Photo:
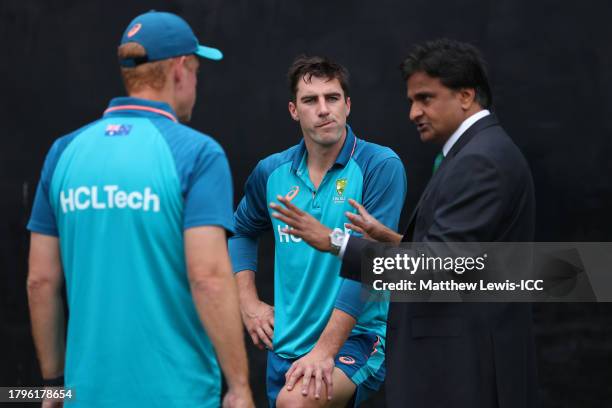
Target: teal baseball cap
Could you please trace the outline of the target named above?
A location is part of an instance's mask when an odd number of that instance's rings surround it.
[[[180,17],[172,13],[166,12],[160,12],[152,10],[133,19],[123,34],[120,45],[133,42],[140,44],[146,50],[146,57],[120,59],[120,65],[124,67],[134,67],[143,63],[157,61],[180,56],[193,54],[203,58],[214,60],[221,60],[223,56],[222,52],[216,48],[200,45],[188,23]]]

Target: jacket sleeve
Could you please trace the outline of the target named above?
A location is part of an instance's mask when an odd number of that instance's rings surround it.
[[[257,253],[259,236],[265,231],[271,228],[271,223],[266,203],[266,188],[268,175],[260,161],[247,180],[245,187],[245,195],[241,200],[235,212],[234,216],[235,234],[229,241],[229,251],[233,267],[235,273],[245,270],[257,271]]]

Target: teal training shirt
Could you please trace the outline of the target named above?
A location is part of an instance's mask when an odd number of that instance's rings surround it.
[[[341,263],[335,255],[319,252],[298,238],[282,232],[285,225],[271,216],[272,211],[268,206],[279,195],[292,197],[293,204],[309,213],[330,228],[343,228],[348,221],[344,211],[356,212],[347,199],[352,198],[363,204],[371,214],[392,229],[396,230],[406,193],[405,171],[399,158],[391,149],[358,139],[347,125],[347,137],[334,165],[324,177],[318,189],[314,188],[308,173],[306,148],[303,142],[283,152],[272,155],[259,162],[246,182],[244,195],[234,215],[236,233],[230,240],[229,245],[234,271],[257,270],[257,240],[262,232],[271,228],[275,238],[275,292],[274,296],[275,322],[273,341],[274,352],[285,358],[294,358],[304,355],[312,349],[325,327],[334,308],[340,309],[356,318],[357,322],[352,334],[367,332],[377,334],[381,340],[380,355],[384,350],[388,301],[362,301],[361,284],[338,277]]]
[[[69,311],[65,372],[66,386],[74,389],[76,401],[66,406],[98,407],[215,407],[220,405],[220,374],[212,345],[202,326],[191,296],[184,256],[183,231],[188,228],[207,225],[219,226],[233,233],[232,206],[233,198],[231,174],[224,151],[212,138],[178,123],[172,110],[167,104],[134,98],[115,98],[102,118],[71,134],[57,140],[47,155],[28,228],[34,232],[59,237]]]

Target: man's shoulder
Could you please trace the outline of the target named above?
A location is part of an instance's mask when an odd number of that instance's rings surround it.
[[[171,146],[177,145],[192,149],[195,153],[203,150],[211,154],[217,153],[225,155],[224,149],[214,137],[208,134],[199,131],[183,124],[174,122],[161,118],[162,119],[152,121],[160,133]]]
[[[496,174],[509,180],[526,180],[530,175],[530,171],[528,163],[525,157],[519,148],[512,139],[500,125],[493,125],[485,128],[476,133],[468,143],[459,150],[448,168],[449,171],[472,171],[473,167],[483,166],[491,169],[495,169]]]
[[[50,149],[48,157],[51,162],[50,164],[54,165],[57,161],[61,155],[66,149],[78,136],[83,134],[89,129],[96,124],[100,122],[100,119],[94,121],[82,126],[79,128],[56,139]]]
[[[267,156],[259,161],[254,171],[262,175],[268,176],[274,171],[280,167],[293,161],[300,150],[300,144],[291,147],[283,151],[274,153]]]
[[[471,141],[464,146],[458,153],[459,156],[465,156],[482,155],[499,162],[502,162],[515,159],[523,156],[521,152],[517,146],[501,125],[497,124],[496,125],[484,128],[474,135]]]
[[[398,165],[401,165],[401,161],[398,155],[391,148],[361,139],[359,139],[352,158],[361,168],[364,173],[365,173],[374,169],[384,162],[390,160]]]

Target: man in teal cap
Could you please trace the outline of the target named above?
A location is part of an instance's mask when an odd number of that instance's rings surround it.
[[[33,333],[45,385],[67,386],[75,394],[70,406],[97,407],[217,407],[220,403],[220,364],[229,389],[222,403],[226,406],[253,407],[236,290],[227,250],[226,235],[233,233],[232,208],[232,180],[225,152],[215,140],[180,123],[189,121],[196,97],[198,57],[221,60],[221,51],[200,45],[188,24],[177,15],[151,11],[134,19],[124,32],[118,51],[122,77],[129,96],[113,99],[101,118],[55,141],[45,161],[28,228],[32,232],[28,291]],[[66,343],[64,314],[61,289],[65,280],[69,313]]]

